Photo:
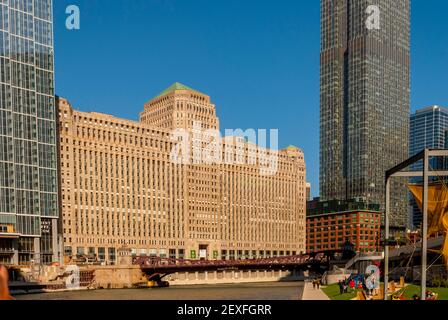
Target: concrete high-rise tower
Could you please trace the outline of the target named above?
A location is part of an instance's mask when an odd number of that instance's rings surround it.
[[[56,120],[54,90],[52,0],[0,0],[0,262],[26,264],[50,263],[58,260],[58,240],[57,236],[59,209],[58,205]]]
[[[321,54],[320,157],[320,187],[322,200],[364,198],[370,203],[379,203],[384,210],[384,192],[385,171],[408,157],[409,134],[410,74],[410,0],[321,0]],[[396,181],[392,187],[392,209],[391,226],[401,228],[406,227],[407,217],[407,195],[404,181]],[[376,19],[375,23],[368,25],[372,18]]]

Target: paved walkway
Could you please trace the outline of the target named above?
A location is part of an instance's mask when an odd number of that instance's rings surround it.
[[[312,300],[316,301],[317,300],[321,301],[326,300],[330,300],[326,294],[320,289],[314,289],[312,283],[313,282],[306,282],[304,288],[303,297],[302,295],[302,300]]]

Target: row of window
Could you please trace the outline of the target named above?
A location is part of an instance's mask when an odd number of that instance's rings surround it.
[[[54,95],[54,79],[53,72],[37,68],[31,65],[15,62],[0,56],[0,66],[1,70],[0,77],[0,82],[9,83],[14,86],[30,90],[35,90],[39,93],[51,96]]]
[[[12,213],[32,215],[39,215],[49,217],[58,217],[57,194],[53,193],[41,193],[34,191],[20,190],[16,190],[4,188],[0,188],[0,213]],[[0,215],[0,218],[4,217],[4,215]]]
[[[54,99],[53,97],[35,93],[34,91],[13,87],[13,88],[6,84],[0,84],[0,109],[6,110],[37,117],[49,120],[54,120],[55,113],[54,112]]]
[[[262,258],[276,257],[293,256],[299,253],[296,251],[291,251],[287,250],[283,251],[259,250],[221,250],[219,251],[215,250],[209,254],[209,258],[226,260]],[[80,255],[95,256],[101,261],[105,261],[114,262],[117,255],[117,248],[93,247],[77,247],[65,246],[64,251],[66,256]],[[187,257],[185,249],[132,249],[132,256],[144,256],[165,258],[182,259],[186,258],[193,259],[199,258],[197,250],[190,250]],[[106,256],[106,252],[109,254]]]

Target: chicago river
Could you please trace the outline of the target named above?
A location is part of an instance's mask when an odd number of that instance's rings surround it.
[[[167,288],[139,289],[94,290],[86,290],[67,292],[62,292],[35,294],[19,295],[14,297],[18,300],[300,300],[303,292],[303,282],[278,282],[274,283],[259,283],[216,285],[182,286],[175,286]]]

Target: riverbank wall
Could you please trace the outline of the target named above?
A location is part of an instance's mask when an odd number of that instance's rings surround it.
[[[55,267],[50,267],[42,269],[38,276],[34,274],[34,277],[26,276],[29,281],[17,282],[12,284],[11,289],[15,292],[24,294],[29,293],[68,291],[88,289],[115,289],[144,288],[148,286],[148,279],[139,266],[121,266],[87,266],[79,267],[75,266]],[[218,271],[186,272],[181,272],[170,274],[162,278],[163,281],[167,281],[170,286],[231,284],[251,283],[303,281],[306,277],[302,271],[268,270],[218,270]]]
[[[274,270],[223,270],[221,271],[189,272],[176,273],[163,278],[172,286],[197,285],[225,284],[248,283],[275,282],[280,282],[303,281],[305,278],[303,272],[294,271]]]

